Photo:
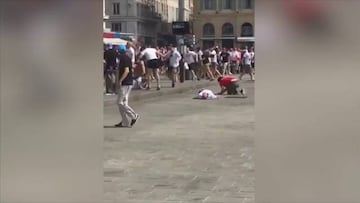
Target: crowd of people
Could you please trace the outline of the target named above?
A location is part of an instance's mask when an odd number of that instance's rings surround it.
[[[134,88],[147,90],[151,89],[151,81],[156,81],[156,89],[160,91],[160,75],[166,75],[171,81],[173,89],[179,80],[180,64],[183,63],[186,70],[190,72],[192,80],[214,80],[220,77],[236,74],[240,74],[239,79],[241,80],[245,74],[250,75],[251,80],[254,80],[255,60],[255,53],[253,47],[235,48],[223,48],[215,47],[207,49],[188,47],[185,53],[181,54],[176,47],[171,45],[166,47],[135,46],[129,41],[126,46],[126,55],[131,59],[133,70],[132,74],[134,82]],[[105,94],[117,94],[117,81],[119,77],[118,71],[119,57],[119,46],[113,45],[104,45],[104,68],[105,90]]]
[[[228,95],[245,95],[245,90],[241,88],[238,92],[239,86],[238,81],[242,79],[243,75],[249,74],[252,80],[254,80],[255,57],[254,49],[246,47],[242,51],[241,49],[225,48],[221,49],[217,47],[205,50],[197,49],[190,47],[182,54],[177,50],[176,46],[172,46],[159,48],[149,47],[136,47],[130,42],[125,45],[115,46],[104,46],[104,61],[105,93],[110,94],[117,94],[117,103],[122,120],[114,127],[132,127],[140,117],[129,105],[128,101],[131,90],[135,87],[148,90],[151,89],[151,80],[156,79],[156,89],[160,91],[160,74],[166,74],[171,81],[173,89],[179,79],[180,66],[182,62],[184,68],[190,72],[193,80],[199,80],[203,79],[213,81],[216,77],[220,87],[220,91],[215,94],[210,90],[203,89],[199,91],[198,97],[202,99],[215,99],[219,95],[224,94],[226,91]],[[241,74],[238,79],[230,75],[237,73]]]

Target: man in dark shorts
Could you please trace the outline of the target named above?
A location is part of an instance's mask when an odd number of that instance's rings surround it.
[[[197,62],[198,58],[198,54],[196,53],[192,47],[191,46],[186,54],[185,52],[184,58],[184,62],[186,62],[188,64],[189,70],[192,75],[192,79],[195,80],[200,80],[200,76],[197,74],[199,73],[198,68]]]
[[[243,57],[244,65],[243,70],[240,75],[239,77],[240,81],[245,74],[249,74],[251,78],[251,82],[252,81],[256,80],[254,79],[253,70],[251,67],[251,54],[249,53],[247,48],[246,47]]]
[[[159,60],[159,56],[161,56],[161,52],[160,54],[159,51],[154,48],[148,47],[142,51],[139,57],[141,57],[139,58],[145,57],[145,62],[147,69],[147,89],[150,89],[151,87],[151,73],[152,71],[154,75],[157,82],[157,90],[160,90],[160,84],[159,67],[160,69]]]
[[[238,95],[239,93],[237,90],[239,87],[238,79],[237,78],[228,76],[229,77],[219,77],[218,80],[220,87],[220,92],[216,94],[219,95],[223,95],[226,91],[228,95]],[[240,89],[240,94],[244,96],[245,95],[245,91],[244,89]]]

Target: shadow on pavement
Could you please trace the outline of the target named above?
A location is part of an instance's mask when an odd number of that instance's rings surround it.
[[[235,98],[244,99],[249,97],[246,96],[226,96],[223,98]]]

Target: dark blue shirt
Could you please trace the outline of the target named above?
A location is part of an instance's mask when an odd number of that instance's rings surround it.
[[[125,53],[121,53],[119,56],[119,78],[120,76],[121,78],[125,71],[126,66],[127,67],[129,68],[129,72],[126,77],[122,82],[121,85],[133,85],[133,76],[132,78],[133,73],[133,69],[132,65],[131,58],[126,55]]]

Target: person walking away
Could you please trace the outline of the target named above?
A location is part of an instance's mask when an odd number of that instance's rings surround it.
[[[222,75],[232,75],[232,73],[231,73],[229,68],[230,64],[229,63],[230,59],[230,55],[227,49],[225,48],[223,48],[222,52],[220,54],[221,59],[222,63]]]
[[[219,95],[223,95],[226,91],[228,95],[238,95],[239,93],[237,90],[239,87],[238,79],[234,77],[228,76],[226,77],[220,77],[219,76],[218,81],[220,88],[220,92],[216,94]],[[245,91],[244,89],[240,89],[240,93],[241,95],[245,95]]]
[[[251,61],[251,66],[252,70],[254,76],[255,74],[255,56],[254,47],[251,47],[250,51]]]
[[[254,81],[254,77],[253,72],[251,66],[251,57],[250,53],[249,53],[247,48],[246,47],[245,52],[243,56],[244,67],[243,68],[243,73],[242,71],[239,78],[241,81],[242,77],[246,74],[249,74],[251,78],[251,81]]]
[[[197,64],[198,56],[197,54],[191,46],[188,50],[188,52],[184,55],[184,59],[185,63],[187,63],[189,67],[189,71],[191,72],[193,80],[200,80],[200,78],[197,73],[198,73],[197,68]]]
[[[133,79],[132,75],[133,69],[132,65],[131,58],[126,55],[126,46],[122,45],[120,45],[119,52],[119,75],[120,75],[118,84],[119,86],[119,90],[117,99],[117,103],[121,117],[122,118],[121,122],[115,125],[115,127],[132,127],[136,122],[139,118],[139,114],[138,114],[129,106],[128,101],[133,85]],[[128,119],[130,118],[131,120]]]
[[[231,64],[230,67],[231,67],[230,70],[231,73],[236,73],[237,71],[238,63],[238,59],[239,55],[236,49],[231,48],[229,53],[230,57],[229,55],[230,63]]]
[[[238,48],[236,49],[237,57],[237,67],[236,69],[238,74],[240,74],[242,71],[242,53],[240,48]]]
[[[214,50],[216,49],[212,49],[210,53],[210,68],[213,73],[213,74],[215,77],[220,76],[222,76],[218,69],[218,67],[217,52]]]
[[[105,85],[105,93],[109,95],[110,94],[115,94],[116,92],[116,81],[117,61],[117,53],[113,46],[111,45],[109,45],[107,49],[104,53],[105,67],[104,73]]]
[[[174,45],[171,49],[171,51],[167,53],[168,54],[164,57],[169,59],[168,76],[169,78],[172,82],[172,86],[174,89],[175,85],[178,72],[179,74],[179,69],[180,61],[182,58],[181,54],[179,52],[175,46]]]
[[[214,77],[213,73],[210,68],[210,63],[211,65],[210,58],[210,53],[208,50],[204,52],[202,56],[202,65],[203,63],[202,69],[203,75],[204,73],[206,78],[207,76],[212,82],[214,79]]]
[[[159,66],[159,62],[158,60],[161,55],[156,49],[149,46],[142,51],[140,55],[140,58],[145,57],[145,65],[147,68],[147,74],[146,78],[147,82],[147,88],[148,90],[151,89],[151,73],[153,73],[155,77],[157,84],[157,90],[160,90],[160,85]]]
[[[203,53],[200,47],[197,47],[196,50],[197,58],[196,62],[197,60],[196,64],[197,68],[197,74],[201,80],[203,74],[202,71],[203,73],[202,67],[203,63],[202,65],[202,57]]]

